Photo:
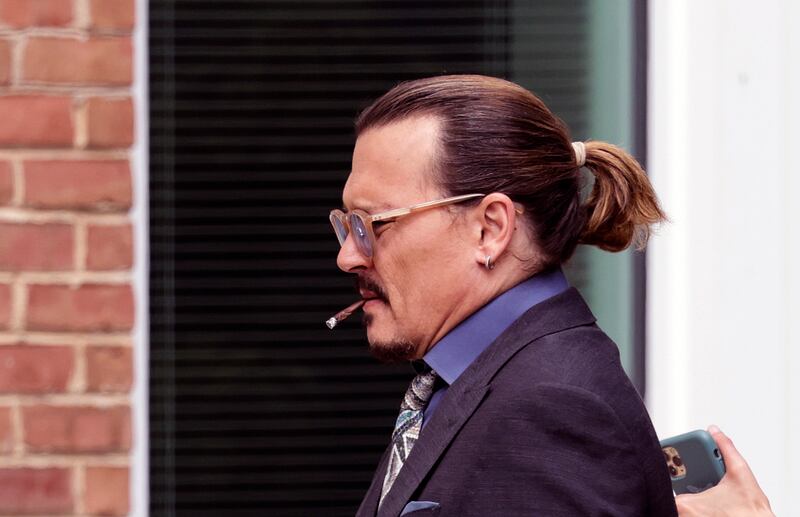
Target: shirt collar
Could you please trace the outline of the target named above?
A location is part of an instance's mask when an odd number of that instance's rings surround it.
[[[486,348],[516,320],[535,305],[566,290],[569,285],[561,269],[557,268],[536,275],[503,293],[473,314],[453,329],[430,350],[423,358],[424,362],[437,372],[438,376],[449,384],[453,383]]]

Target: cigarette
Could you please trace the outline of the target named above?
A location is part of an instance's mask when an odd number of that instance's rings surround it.
[[[367,300],[361,299],[342,310],[329,319],[325,322],[329,329],[333,329],[339,323],[349,317],[352,313],[363,305]]]

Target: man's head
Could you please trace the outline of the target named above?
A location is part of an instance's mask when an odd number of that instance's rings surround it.
[[[346,239],[338,256],[338,264],[341,269],[358,275],[360,295],[369,300],[364,307],[364,319],[373,354],[387,361],[420,357],[453,327],[486,301],[486,292],[495,284],[488,281],[479,265],[486,255],[500,256],[513,237],[514,205],[506,196],[497,194],[491,197],[415,212],[387,223],[375,222],[372,258],[358,248],[352,235]],[[344,208],[374,214],[447,197],[435,180],[440,122],[433,116],[414,116],[364,131],[358,137],[353,156],[352,170],[343,193]]]
[[[361,210],[363,220],[386,211],[450,197],[481,194],[465,201],[414,212],[394,220],[373,222],[374,236],[362,228],[349,229],[364,234],[360,248],[351,234],[344,238],[337,262],[341,270],[358,275],[361,295],[369,300],[363,307],[371,349],[377,357],[389,360],[417,358],[482,305],[537,271],[561,264],[570,257],[579,241],[594,243],[606,249],[622,249],[631,242],[635,228],[662,216],[651,190],[629,193],[625,190],[645,176],[636,162],[612,145],[590,142],[587,146],[586,166],[598,176],[592,194],[583,206],[580,199],[581,175],[566,128],[534,94],[508,81],[480,76],[446,76],[401,83],[369,106],[357,119],[352,169],[343,193],[345,211]],[[621,195],[650,211],[641,215],[619,205]],[[363,239],[368,237],[373,249],[366,249]]]

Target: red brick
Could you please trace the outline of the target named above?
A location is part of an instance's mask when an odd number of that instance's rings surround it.
[[[74,242],[72,225],[66,224],[40,224],[10,223],[0,222],[0,270],[11,271],[43,271],[68,270],[73,267],[73,248]]]
[[[93,98],[87,102],[88,136],[87,144],[91,148],[126,148],[131,146],[133,142],[134,121],[133,104],[130,98],[119,99]]]
[[[11,78],[12,60],[11,45],[9,41],[0,39],[0,85],[5,85],[9,84]]]
[[[109,161],[30,161],[24,163],[25,198],[24,203],[28,206],[40,208],[54,208],[111,211],[129,209],[132,201],[132,188],[130,168],[126,160]]]
[[[130,37],[94,38],[84,41],[69,38],[31,37],[24,50],[22,77],[24,81],[65,84],[128,85],[132,83],[132,46]]]
[[[0,393],[39,393],[62,392],[66,390],[74,365],[74,353],[72,348],[68,346],[22,345],[0,345]]]
[[[7,454],[13,451],[14,445],[14,439],[13,426],[11,416],[11,409],[7,407],[0,407],[0,454]]]
[[[86,284],[76,287],[65,285],[29,285],[26,328],[30,330],[53,331],[126,331],[132,329],[134,317],[133,294],[130,285],[107,285]]]
[[[125,31],[129,32],[133,29],[135,21],[135,9],[133,0],[91,0],[90,7],[91,28],[95,30],[104,31]]]
[[[6,162],[0,161],[0,205],[7,204],[13,199],[13,185],[14,183],[12,166],[10,162]]]
[[[0,147],[24,146],[33,147],[71,147],[73,143],[73,125],[71,117],[72,100],[68,97],[60,97],[29,95],[12,95],[10,96],[0,96],[0,113],[2,113],[2,123],[0,123]]]
[[[131,445],[130,412],[128,406],[118,406],[105,408],[81,406],[59,406],[40,405],[22,408],[23,429],[24,441],[29,451],[36,452],[63,453],[95,453],[124,452],[129,450]]]
[[[65,514],[72,513],[73,507],[70,470],[65,468],[0,468],[0,514]]]
[[[0,0],[0,23],[15,28],[21,28],[39,26],[68,26],[73,19],[72,0]]]
[[[96,346],[87,347],[87,380],[88,390],[94,392],[127,392],[131,389],[133,370],[132,351],[131,347]]]
[[[129,471],[127,467],[86,467],[84,507],[90,515],[101,515],[120,516],[127,515],[129,510]]]
[[[111,270],[130,269],[132,265],[133,241],[132,226],[128,225],[109,226],[89,225],[87,234],[88,244],[87,267],[91,270]]]
[[[0,284],[0,329],[7,329],[9,326],[11,318],[11,304],[12,306],[11,287],[7,284]]]

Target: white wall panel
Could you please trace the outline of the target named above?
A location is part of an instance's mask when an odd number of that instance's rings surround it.
[[[714,423],[728,433],[747,458],[779,515],[800,515],[800,503],[791,491],[799,479],[800,450],[790,439],[800,435],[800,384],[792,377],[799,372],[798,341],[800,242],[799,181],[794,153],[800,141],[800,80],[800,46],[794,28],[800,26],[800,11],[793,0],[754,2],[727,0],[701,2],[653,0],[650,15],[649,172],[672,220],[651,243],[648,266],[648,299],[647,402],[661,438]]]

